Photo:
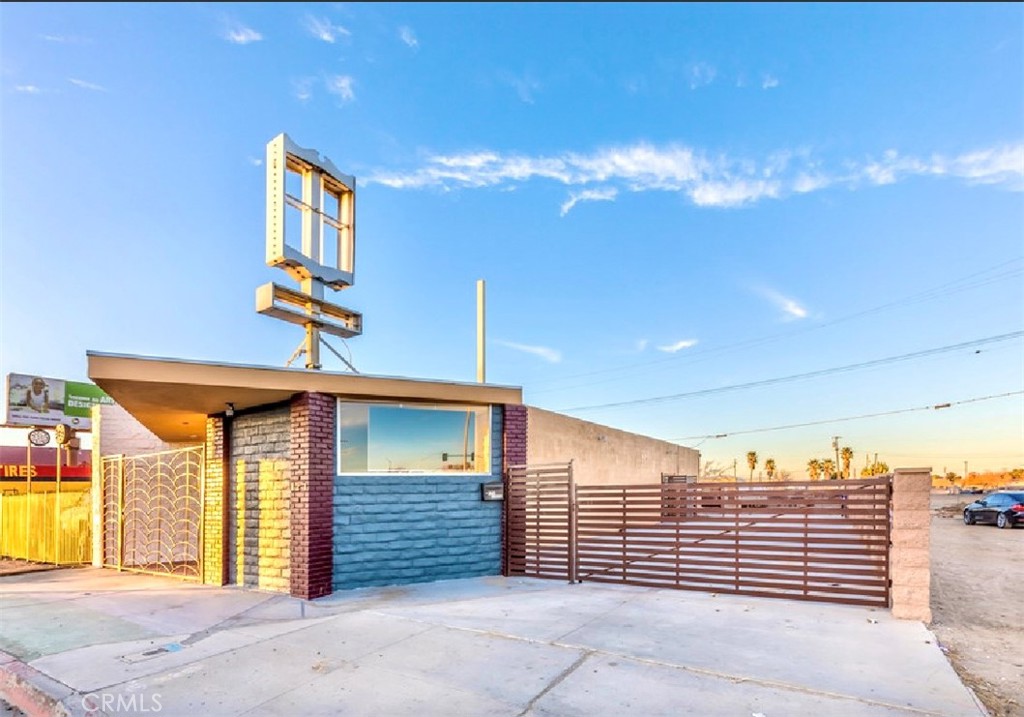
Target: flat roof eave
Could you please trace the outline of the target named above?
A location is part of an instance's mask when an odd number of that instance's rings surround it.
[[[88,377],[152,432],[167,442],[203,441],[206,416],[222,413],[229,402],[238,410],[287,401],[300,392],[314,392],[359,400],[374,400],[476,404],[522,404],[522,388],[499,385],[308,370],[303,368],[285,368],[118,354],[87,351]]]

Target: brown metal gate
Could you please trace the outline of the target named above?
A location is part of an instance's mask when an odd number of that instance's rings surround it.
[[[558,464],[527,466],[512,466],[506,473],[504,512],[505,541],[504,560],[504,574],[508,576],[524,576],[565,579],[572,583],[575,579],[575,553],[574,524],[572,507],[574,487],[571,462],[567,464]]]
[[[200,446],[137,456],[112,455],[101,458],[103,506],[103,566],[120,569],[176,576],[197,581],[202,578],[202,559],[204,484],[204,448]]]
[[[887,607],[889,603],[890,479],[787,483],[674,483],[643,485],[574,486],[564,480],[558,491],[528,480],[529,467],[510,475],[507,574],[559,577],[579,580]]]

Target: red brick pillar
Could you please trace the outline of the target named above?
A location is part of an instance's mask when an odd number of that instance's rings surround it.
[[[512,404],[505,404],[504,409],[504,428],[503,445],[504,467],[506,471],[510,465],[527,465],[528,415],[528,409],[526,405]]]
[[[290,595],[304,599],[313,599],[330,594],[332,590],[333,530],[333,493],[335,473],[335,429],[336,399],[332,396],[316,393],[304,393],[294,397],[291,404],[290,497]]]

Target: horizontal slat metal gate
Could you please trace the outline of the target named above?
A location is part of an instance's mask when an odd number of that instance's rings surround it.
[[[506,473],[504,512],[505,544],[504,557],[504,574],[508,576],[527,576],[543,578],[557,578],[574,581],[575,559],[574,524],[572,507],[574,488],[571,463],[510,467]]]
[[[887,607],[889,600],[889,478],[861,480],[795,483],[715,483],[597,486],[577,486],[577,576],[580,581],[614,582],[648,586]]]

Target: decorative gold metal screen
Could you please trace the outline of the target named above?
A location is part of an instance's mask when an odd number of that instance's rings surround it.
[[[140,572],[178,576],[184,579],[200,580],[202,576],[203,505],[204,501],[204,447],[198,447],[134,456],[115,455],[102,457],[103,523],[103,561],[105,566]]]

